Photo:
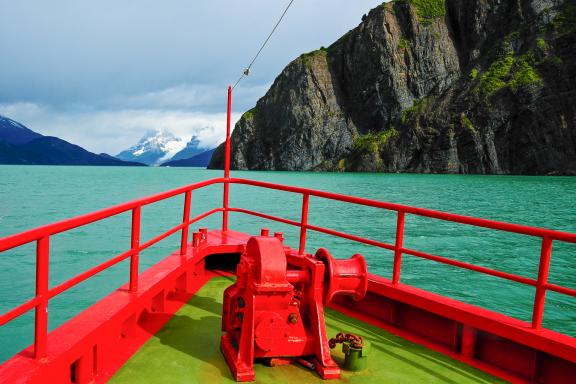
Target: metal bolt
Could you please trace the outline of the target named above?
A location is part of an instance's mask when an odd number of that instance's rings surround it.
[[[193,235],[193,239],[192,244],[194,247],[198,247],[200,245],[201,237],[202,239],[202,234],[198,232],[194,232]]]
[[[288,321],[292,324],[296,324],[298,321],[298,314],[294,313],[291,313],[288,317]]]

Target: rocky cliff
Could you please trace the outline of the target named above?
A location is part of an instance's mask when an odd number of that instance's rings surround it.
[[[287,66],[252,110],[245,113],[236,126],[232,136],[232,167],[238,169],[286,170],[331,170],[442,173],[533,174],[576,174],[576,2],[564,0],[397,0],[377,7],[364,16],[360,25],[330,46],[301,56]],[[213,156],[210,168],[222,167],[223,149],[221,145]]]

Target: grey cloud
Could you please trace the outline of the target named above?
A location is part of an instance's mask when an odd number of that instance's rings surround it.
[[[0,104],[0,114],[9,116],[42,134],[52,136],[56,136],[84,147],[96,153],[104,152],[114,154],[136,143],[143,134],[151,130],[167,130],[186,140],[190,139],[192,135],[197,136],[203,147],[213,147],[222,141],[224,137],[226,117],[226,113],[210,113],[170,110],[148,109],[125,109],[75,112],[64,112],[36,104],[30,103],[17,103],[15,104]],[[241,115],[234,113],[232,117],[233,122],[237,121]]]

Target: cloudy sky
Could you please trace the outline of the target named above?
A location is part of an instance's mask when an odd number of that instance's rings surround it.
[[[149,129],[165,129],[187,139],[195,133],[207,147],[222,141],[225,126],[226,86],[235,81],[253,56],[290,0],[167,0],[163,1],[141,0],[0,0],[0,114],[10,117],[45,135],[53,135],[83,146],[91,151],[115,154],[136,142]],[[328,45],[360,22],[362,15],[382,2],[373,0],[296,0],[266,49],[253,67],[253,73],[236,89],[233,109],[235,120],[262,96],[283,67],[302,53]]]

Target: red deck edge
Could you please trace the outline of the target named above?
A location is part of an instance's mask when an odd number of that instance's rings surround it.
[[[70,383],[73,374],[77,383],[104,383],[149,339],[153,336],[198,289],[215,274],[204,269],[203,258],[215,254],[240,253],[249,235],[236,232],[209,231],[206,241],[194,246],[188,246],[185,259],[177,251],[140,275],[138,292],[130,293],[126,284],[49,334],[46,359],[35,360],[31,346],[0,366],[0,383],[46,383],[46,377],[50,378],[49,382]],[[350,316],[382,328],[397,335],[509,381],[518,383],[537,382],[563,383],[576,376],[576,339],[547,330],[533,330],[529,324],[506,316],[402,284],[393,285],[391,281],[371,274],[368,295],[364,300],[357,302],[345,299],[337,301],[332,307]],[[503,349],[504,353],[495,353],[493,349]],[[288,248],[294,256],[299,252]]]
[[[512,340],[543,352],[550,353],[576,364],[576,339],[544,328],[536,330],[530,327],[530,323],[509,317],[495,312],[406,285],[392,286],[392,281],[372,274],[370,284],[370,290],[387,297],[439,315],[444,316],[449,313],[451,319],[489,333]]]
[[[0,366],[0,384],[35,383],[71,383],[73,375],[76,383],[104,383],[151,337],[211,278],[217,274],[204,270],[204,257],[214,254],[241,253],[248,236],[240,233],[229,231],[226,235],[217,230],[209,233],[207,241],[198,247],[188,246],[185,261],[178,250],[141,274],[139,278],[139,288],[137,292],[129,292],[129,284],[124,285],[56,329],[48,335],[47,357],[39,360],[34,358],[34,345],[30,346]]]
[[[525,384],[531,381],[522,378],[521,376],[493,365],[485,363],[476,359],[464,356],[450,348],[435,342],[424,336],[394,326],[380,318],[356,312],[344,305],[333,304],[330,307],[348,316],[385,330],[397,336],[435,351],[483,371],[497,377],[505,380],[511,383]]]
[[[531,328],[530,324],[501,314],[409,286],[400,284],[394,285],[391,280],[371,274],[369,283],[368,296],[358,303],[346,298],[339,299],[331,307],[349,316],[389,331],[403,338],[449,356],[493,375],[514,383],[569,383],[576,378],[576,339],[559,333],[544,329],[536,330]],[[501,349],[500,353],[496,353],[495,349]]]

